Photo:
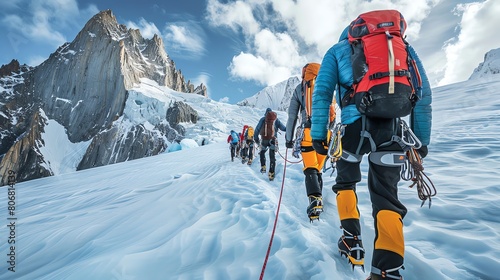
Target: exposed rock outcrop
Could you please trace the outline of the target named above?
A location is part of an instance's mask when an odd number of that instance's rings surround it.
[[[85,169],[141,158],[158,154],[166,149],[166,144],[162,136],[158,133],[147,130],[141,125],[136,125],[131,127],[128,131],[123,131],[118,127],[114,127],[109,130],[103,131],[94,137],[88,149],[86,154],[78,166],[77,170]]]
[[[186,103],[182,102],[175,102],[172,107],[169,108],[167,112],[166,118],[170,125],[170,126],[174,127],[178,125],[179,123],[183,122],[187,122],[196,123],[198,119],[198,113],[188,105]]]
[[[40,145],[44,145],[41,141],[41,133],[42,133],[47,120],[37,111],[29,121],[29,127],[23,135],[8,151],[3,158],[0,165],[0,170],[2,170],[2,185],[6,183],[6,175],[9,170],[12,170],[16,172],[16,181],[20,182],[37,178],[49,176],[53,174],[48,167],[39,149]]]

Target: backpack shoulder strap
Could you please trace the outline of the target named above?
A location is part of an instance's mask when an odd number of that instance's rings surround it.
[[[338,86],[339,93],[341,87],[345,89],[346,91],[344,96],[342,97],[341,98],[341,102],[339,105],[339,106],[341,109],[351,104],[354,104],[354,100],[353,96],[354,90],[353,86],[348,86],[339,83]]]
[[[310,81],[304,83],[304,87],[303,94],[305,102],[304,101],[304,106],[306,113],[307,117],[310,118],[312,114],[312,89],[314,85],[314,80],[310,80]]]
[[[302,69],[302,84],[303,104],[306,114],[307,118],[310,118],[312,114],[312,96],[316,77],[317,77],[320,67],[320,63],[307,63]]]

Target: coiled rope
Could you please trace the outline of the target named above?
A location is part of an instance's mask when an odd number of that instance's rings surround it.
[[[410,181],[414,182],[408,187],[413,188],[416,184],[419,199],[422,200],[421,208],[427,200],[429,200],[429,209],[432,203],[431,198],[437,194],[437,191],[433,183],[427,175],[423,172],[424,168],[422,164],[422,160],[416,149],[413,148],[406,152],[408,159],[406,164],[402,166],[401,174],[402,180]]]

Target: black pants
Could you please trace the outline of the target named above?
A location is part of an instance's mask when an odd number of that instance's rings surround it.
[[[242,152],[241,156],[246,158],[247,156],[249,160],[253,159],[254,141],[252,140],[245,140],[245,142],[241,150]]]
[[[404,242],[402,234],[402,221],[407,211],[406,207],[399,201],[397,185],[400,179],[400,166],[383,166],[372,162],[369,157],[368,186],[372,207],[372,215],[375,220],[375,249],[373,253],[372,265],[382,270],[390,269],[402,265],[404,256]],[[395,120],[377,119],[373,120],[366,118],[366,131],[370,133],[377,151],[389,151],[402,152],[400,145],[390,142],[392,136],[401,131]],[[356,184],[361,181],[360,162],[349,162],[342,157],[336,164],[337,172],[336,183],[332,188],[338,196],[340,191],[349,190],[356,191]],[[355,154],[359,148],[359,155],[370,154],[372,146],[367,138],[361,139],[362,118],[346,127],[342,142],[344,152]],[[359,217],[341,220],[342,228],[354,235],[361,235]],[[357,198],[348,203],[357,203]],[[358,144],[363,141],[361,146]]]
[[[275,154],[276,150],[275,141],[274,139],[268,140],[262,139],[261,142],[260,160],[261,166],[265,166],[266,164],[266,159],[265,155],[269,147],[269,159],[270,161],[269,170],[270,174],[275,172],[275,165],[276,159]]]
[[[236,152],[236,149],[238,144],[236,143],[231,143],[230,145],[230,149],[231,159],[233,160],[235,156]]]

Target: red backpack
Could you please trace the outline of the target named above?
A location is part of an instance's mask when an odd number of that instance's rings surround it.
[[[401,13],[395,10],[379,10],[362,14],[349,25],[348,38],[352,48],[351,58],[353,74],[353,85],[351,93],[346,95],[342,101],[342,106],[355,103],[360,113],[369,117],[386,118],[394,118],[408,116],[411,112],[417,99],[415,92],[416,88],[412,83],[412,79],[420,80],[418,73],[409,67],[416,67],[407,50],[407,44],[403,37],[406,26],[406,22]],[[411,77],[416,75],[419,77]]]
[[[274,138],[275,136],[275,122],[277,118],[277,114],[273,111],[266,112],[264,124],[260,131],[260,135],[262,136],[262,139],[269,140]]]

